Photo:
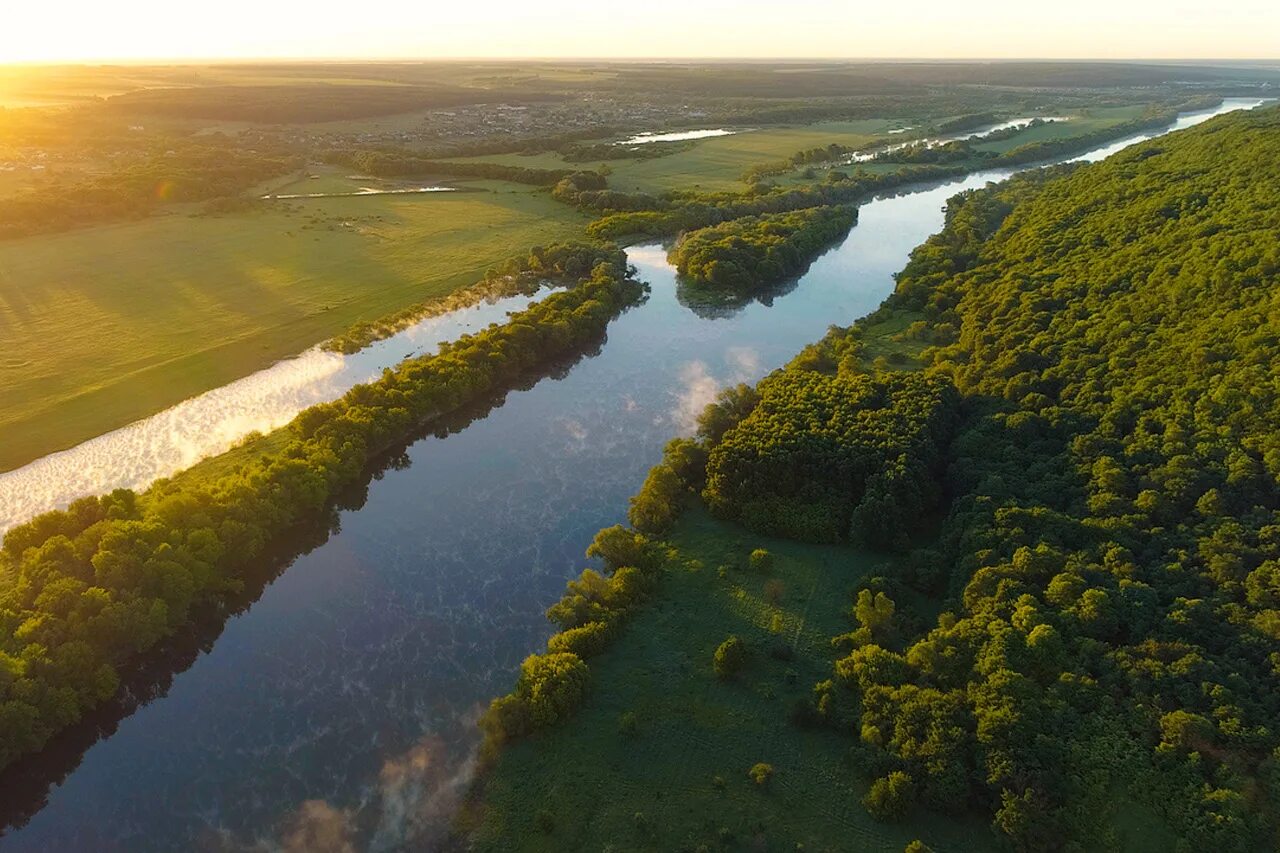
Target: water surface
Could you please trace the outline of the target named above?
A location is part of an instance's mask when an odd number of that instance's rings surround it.
[[[616,145],[635,145],[659,142],[682,141],[733,135],[740,131],[722,128],[658,133],[652,132],[638,134],[628,138],[615,142]]]
[[[509,312],[521,310],[550,291],[546,287],[532,297],[521,295],[490,300],[423,320],[350,356],[329,351],[318,346],[241,379],[189,399],[149,417],[0,475],[0,533],[42,512],[64,507],[74,499],[122,488],[139,489],[209,457],[226,451],[252,432],[266,432],[286,424],[302,409],[338,398],[357,384],[369,382],[405,358],[433,351],[441,343],[505,320]]]

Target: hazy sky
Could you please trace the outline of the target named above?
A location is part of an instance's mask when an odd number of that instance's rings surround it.
[[[212,2],[167,0],[9,0],[0,21],[0,62],[82,59],[309,57],[906,57],[1237,58],[1274,58],[1280,55],[1280,1],[1154,0],[873,0],[773,0],[764,4],[739,0],[666,0],[574,2],[567,0],[344,0],[216,0]]]

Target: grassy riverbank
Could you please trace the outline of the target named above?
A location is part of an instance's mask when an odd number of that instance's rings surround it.
[[[655,850],[706,849],[837,850],[899,851],[916,837],[945,850],[995,850],[994,838],[983,820],[953,820],[924,814],[907,825],[878,824],[859,806],[868,786],[847,767],[848,739],[832,731],[802,729],[787,723],[788,708],[830,675],[836,655],[829,638],[851,629],[852,594],[864,578],[892,571],[892,558],[846,546],[815,545],[759,536],[692,508],[667,539],[679,554],[665,569],[653,599],[640,609],[605,655],[591,659],[592,689],[571,722],[506,746],[485,790],[485,808],[475,815],[478,850]],[[749,649],[747,665],[735,680],[719,681],[711,668],[714,650],[729,634],[740,637]],[[775,557],[767,575],[746,568],[748,554],[763,546]],[[771,764],[776,772],[765,787],[753,783],[747,771],[759,761]],[[769,653],[777,644],[790,644],[795,657],[783,661]]]
[[[6,344],[0,368],[0,470],[13,468],[48,452],[65,448],[245,375],[368,320],[474,283],[488,268],[526,247],[580,236],[585,217],[542,193],[507,187],[506,191],[266,202],[248,212],[192,218],[183,214],[0,243],[0,325]]]

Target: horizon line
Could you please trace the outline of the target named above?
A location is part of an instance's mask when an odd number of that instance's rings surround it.
[[[467,56],[328,56],[276,55],[272,56],[125,57],[52,58],[0,61],[0,68],[86,66],[130,66],[273,63],[340,63],[347,64],[529,62],[534,63],[600,63],[623,64],[662,63],[802,63],[807,62],[869,64],[915,63],[1046,63],[1056,62],[1086,64],[1280,64],[1280,57],[1211,57],[1163,56],[1155,57],[1003,56],[792,56],[765,57],[757,56],[705,56],[683,55],[617,57],[595,56],[507,56],[489,55]]]

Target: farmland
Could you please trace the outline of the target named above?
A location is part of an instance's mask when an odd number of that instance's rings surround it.
[[[109,430],[244,375],[346,330],[355,322],[372,319],[474,282],[490,266],[529,246],[579,235],[584,217],[538,192],[508,190],[265,202],[248,212],[193,218],[179,211],[140,221],[0,242],[0,329],[7,344],[0,366],[0,430],[7,438],[0,450],[0,468],[6,469]],[[326,189],[344,186],[332,179]]]

